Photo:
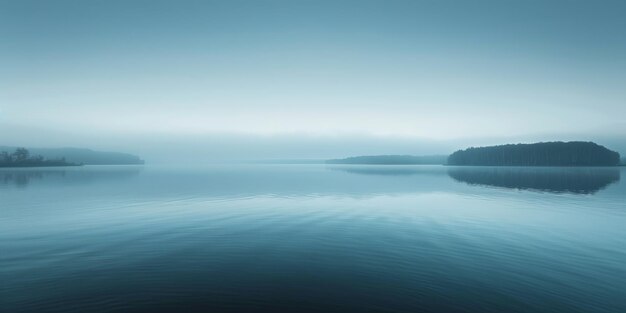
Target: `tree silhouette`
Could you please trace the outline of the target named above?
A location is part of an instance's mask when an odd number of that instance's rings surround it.
[[[25,148],[17,148],[13,154],[13,156],[15,159],[15,160],[19,162],[24,161],[28,159],[30,155],[29,151]]]
[[[37,155],[31,156],[29,151],[25,148],[17,148],[14,152],[10,154],[5,151],[0,153],[0,167],[22,167],[45,166],[63,166],[76,165],[71,163],[67,163],[64,158],[56,160],[48,160],[44,159],[41,155]]]

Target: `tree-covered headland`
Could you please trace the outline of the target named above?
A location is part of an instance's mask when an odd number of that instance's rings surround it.
[[[456,151],[448,157],[448,165],[502,166],[618,166],[620,163],[620,154],[605,147],[592,142],[584,142],[576,141],[574,142],[545,142],[529,144],[511,144],[483,147],[473,147],[463,150]]]
[[[78,165],[80,164],[70,163],[66,162],[64,158],[56,159],[45,159],[39,155],[31,155],[27,149],[23,148],[17,148],[13,153],[5,152],[7,151],[0,152],[0,167],[33,167],[56,166],[71,166]]]

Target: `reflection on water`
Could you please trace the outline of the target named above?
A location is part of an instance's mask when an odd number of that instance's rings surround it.
[[[534,167],[530,168],[518,167],[448,167],[448,175],[457,181],[475,185],[495,186],[500,187],[543,191],[559,193],[592,194],[620,180],[620,170],[615,168],[546,168]]]
[[[619,182],[591,196],[513,191],[487,187],[495,183],[514,188],[590,191],[620,179],[613,169],[529,169],[520,174],[508,169],[509,184],[497,178],[482,179],[487,168],[468,169],[438,166],[221,165],[202,166],[88,166],[80,167],[0,170],[0,266],[0,312],[34,312],[424,312],[547,313],[626,312],[626,227],[626,184]],[[558,187],[555,176],[596,183],[575,187]],[[473,185],[455,182],[456,177],[474,181]]]
[[[508,167],[474,167],[359,165],[333,165],[320,168],[311,167],[303,173],[297,167],[279,166],[246,167],[240,168],[229,166],[191,170],[171,173],[166,169],[152,173],[142,179],[147,182],[145,189],[171,192],[213,195],[253,195],[270,194],[287,196],[324,193],[329,194],[394,194],[400,192],[428,192],[438,190],[449,184],[445,181],[451,179],[473,186],[491,186],[536,191],[542,191],[558,193],[593,194],[620,180],[620,168]],[[140,175],[144,166],[89,166],[84,167],[34,168],[0,169],[0,188],[15,187],[24,188],[30,185],[55,187],[81,185],[128,179]],[[173,179],[180,188],[168,188]],[[355,179],[352,175],[341,175],[342,173],[353,174],[364,177]]]
[[[422,175],[429,174],[439,175],[441,166],[424,166],[400,165],[396,166],[392,165],[333,165],[328,167],[330,170],[341,171],[354,174],[371,175],[396,176]]]
[[[92,166],[88,167],[69,167],[25,168],[8,168],[0,169],[0,188],[12,186],[23,188],[32,183],[64,185],[71,184],[82,184],[103,181],[123,179],[135,176],[139,174],[142,168],[141,166]]]
[[[18,187],[24,187],[29,184],[32,179],[42,179],[44,175],[51,174],[58,175],[62,175],[65,173],[62,171],[53,172],[37,171],[30,171],[4,170],[0,172],[0,182],[4,185],[14,185]]]

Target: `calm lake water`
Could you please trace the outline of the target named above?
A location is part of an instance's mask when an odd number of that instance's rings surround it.
[[[123,166],[0,170],[0,312],[499,312],[626,312],[626,168],[514,168],[413,166],[239,165],[219,165],[202,167]]]

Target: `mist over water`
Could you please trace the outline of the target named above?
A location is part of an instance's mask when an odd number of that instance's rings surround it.
[[[626,194],[622,168],[452,168],[440,166],[238,165],[204,166],[130,166],[0,170],[1,209],[0,214],[0,264],[2,309],[11,312],[103,312],[123,311],[144,312],[175,311],[200,312],[361,312],[365,311],[398,312],[620,312],[625,310],[626,270],[625,238]]]
[[[626,0],[534,1],[234,0],[126,0],[86,1],[0,0],[0,313],[95,312],[335,312],[626,313],[626,167],[486,167],[325,165],[324,160],[364,156],[359,162],[441,162],[455,151],[472,147],[525,143],[579,141],[568,149],[532,149],[534,158],[509,147],[452,159],[448,164],[525,165],[618,165],[618,151],[626,164]],[[142,164],[146,166],[92,166],[98,164]]]
[[[74,147],[135,153],[150,163],[204,163],[229,160],[292,158],[339,158],[358,155],[389,154],[446,154],[470,146],[543,141],[592,140],[625,154],[626,78],[624,1],[576,2],[557,0],[539,3],[480,0],[464,3],[421,1],[315,1],[151,1],[149,9],[143,1],[110,1],[99,3],[60,0],[52,2],[26,1],[4,1],[0,16],[0,91],[0,145],[32,147]]]

